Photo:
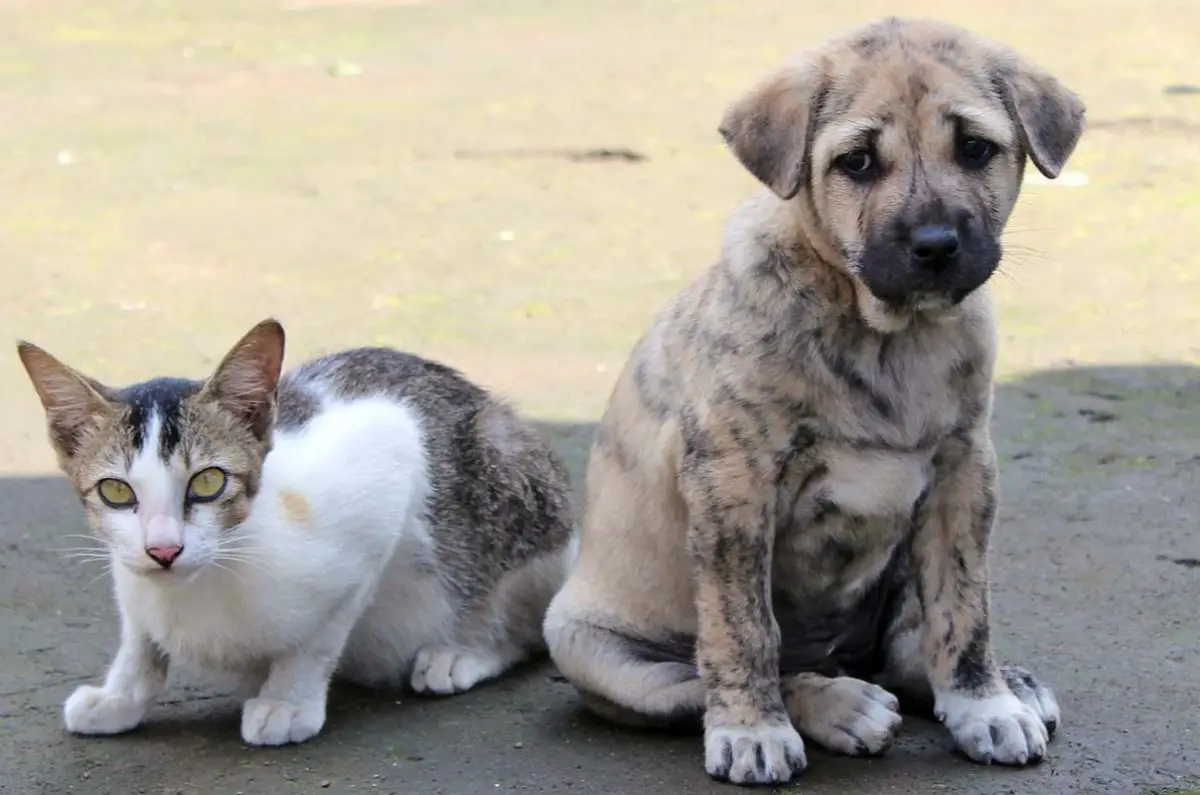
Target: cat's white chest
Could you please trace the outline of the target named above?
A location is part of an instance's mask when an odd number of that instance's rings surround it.
[[[276,592],[276,600],[265,599],[260,589],[239,581],[236,573],[222,573],[218,576],[201,576],[194,582],[164,587],[129,574],[117,577],[118,597],[124,611],[173,659],[186,660],[204,668],[237,669],[258,664],[288,643],[289,638],[301,635],[308,621],[298,622],[281,608],[279,597],[286,601],[288,594]]]

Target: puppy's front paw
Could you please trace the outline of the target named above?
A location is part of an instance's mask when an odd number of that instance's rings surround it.
[[[1053,737],[1061,721],[1060,707],[1052,690],[1038,681],[1028,670],[1018,666],[1004,666],[1001,670],[1003,676],[1010,689],[1017,698],[1028,706],[1038,715],[1046,729],[1049,737]]]
[[[853,756],[872,756],[881,754],[892,746],[902,722],[897,698],[882,687],[850,677],[840,677],[832,679],[817,679],[798,687],[787,696],[788,713],[794,717],[801,733],[830,750]]]
[[[303,742],[317,735],[322,728],[325,718],[324,704],[303,704],[298,706],[284,701],[262,698],[255,698],[246,701],[243,708],[241,732],[243,740],[250,745],[271,746]]]
[[[790,723],[772,724],[745,727],[716,725],[706,729],[704,738],[706,771],[715,778],[726,779],[735,784],[776,784],[785,783],[805,769],[807,764],[804,746],[800,736]]]
[[[64,703],[63,714],[66,727],[70,732],[85,735],[105,735],[122,733],[137,727],[145,716],[146,707],[124,694],[111,692],[95,686],[79,686]]]
[[[936,715],[950,731],[961,751],[972,760],[986,764],[1024,765],[1038,762],[1044,757],[1049,736],[1043,721],[1033,709],[1008,690],[999,694],[978,698],[959,693],[947,694],[938,698],[935,708]]]
[[[485,653],[445,647],[428,647],[420,650],[415,659],[411,679],[411,686],[415,692],[448,695],[467,691],[483,680],[492,678],[500,672],[500,664],[496,658]]]

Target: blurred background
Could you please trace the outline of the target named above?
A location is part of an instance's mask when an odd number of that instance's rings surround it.
[[[1174,791],[1200,773],[1197,640],[1200,391],[1200,4],[1194,0],[1007,0],[988,3],[750,0],[2,0],[0,17],[0,337],[29,339],[99,379],[117,384],[164,374],[201,377],[248,327],[268,315],[287,327],[289,363],[346,346],[386,343],[443,360],[510,398],[553,438],[579,478],[590,433],[628,351],[663,301],[716,259],[723,219],[757,185],[725,148],[716,130],[723,108],[782,58],[847,28],[887,14],[933,16],[1012,44],[1080,93],[1088,106],[1088,129],[1060,181],[1030,177],[1007,236],[1008,260],[993,282],[1002,338],[996,425],[1006,495],[996,561],[998,627],[1004,650],[1032,663],[1062,691],[1067,717],[1052,766],[1010,775],[953,760],[937,732],[895,750],[893,762],[816,762],[803,791],[1096,792]],[[571,789],[602,792],[706,788],[698,741],[633,738],[578,717],[571,694],[539,673],[450,705],[418,705],[410,717],[367,711],[307,750],[255,756],[236,740],[236,706],[212,707],[205,695],[181,697],[150,736],[106,742],[69,740],[58,728],[57,707],[73,682],[100,674],[116,637],[105,583],[73,571],[55,552],[61,534],[83,531],[77,508],[55,475],[40,408],[14,354],[0,364],[0,540],[9,550],[0,560],[0,728],[0,792],[304,792],[355,786],[422,792]]]

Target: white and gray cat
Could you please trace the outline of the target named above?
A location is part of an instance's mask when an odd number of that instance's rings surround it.
[[[574,554],[566,473],[546,444],[505,405],[449,367],[387,348],[354,349],[313,360],[281,377],[285,331],[269,319],[245,334],[206,381],[160,378],[114,390],[76,371],[30,343],[20,342],[19,354],[46,411],[51,442],[98,538],[109,554],[121,624],[121,643],[102,686],[80,686],[63,705],[67,729],[80,734],[113,734],[135,728],[165,689],[169,665],[177,661],[235,673],[258,694],[243,706],[241,732],[247,744],[276,745],[310,739],[325,725],[327,689],[333,675],[370,687],[409,683],[416,691],[446,694],[464,691],[544,649],[541,619]]]

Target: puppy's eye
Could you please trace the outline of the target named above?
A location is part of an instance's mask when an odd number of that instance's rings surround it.
[[[867,181],[873,179],[878,174],[878,166],[875,158],[869,150],[859,149],[840,156],[836,161],[837,166],[847,175],[857,181]]]
[[[985,139],[973,136],[961,136],[958,142],[958,154],[960,162],[964,168],[975,170],[984,168],[996,154],[998,150],[995,144]]]

